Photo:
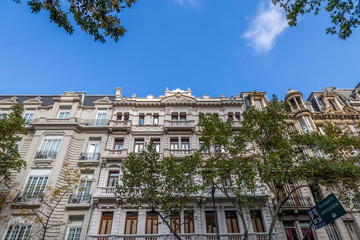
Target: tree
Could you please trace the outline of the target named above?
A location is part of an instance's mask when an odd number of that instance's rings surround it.
[[[261,180],[270,190],[275,201],[275,206],[273,210],[271,224],[269,230],[269,240],[273,239],[272,234],[273,229],[281,208],[289,199],[295,195],[298,189],[314,184],[320,184],[326,186],[330,186],[336,184],[344,185],[346,183],[352,183],[348,187],[358,189],[358,180],[360,176],[360,170],[357,166],[359,161],[358,156],[353,154],[353,146],[359,147],[357,138],[348,135],[335,126],[329,125],[326,128],[326,135],[322,135],[316,132],[305,134],[295,131],[291,131],[287,122],[288,117],[287,112],[288,107],[286,103],[279,102],[275,96],[272,101],[261,111],[251,108],[243,114],[244,120],[241,127],[248,137],[248,141],[253,142],[256,149],[256,151],[249,152],[255,164]],[[295,183],[297,184],[287,191],[284,191],[285,187]]]
[[[84,189],[79,188],[82,180],[80,177],[80,173],[79,169],[73,168],[67,163],[63,163],[60,176],[56,186],[49,185],[44,188],[41,187],[35,188],[31,185],[27,184],[18,198],[22,199],[25,203],[25,205],[14,202],[12,207],[21,209],[19,216],[27,222],[32,223],[31,238],[44,240],[49,238],[48,234],[49,230],[57,229],[64,225],[62,219],[57,220],[53,213],[60,207],[64,207],[59,204],[71,194],[72,194],[76,191],[74,190],[83,191]],[[40,206],[35,206],[37,201]]]
[[[358,0],[271,0],[275,5],[279,4],[280,7],[284,9],[287,15],[288,22],[290,26],[296,26],[299,16],[313,11],[316,16],[322,9],[326,11],[330,14],[330,18],[333,25],[327,28],[326,32],[332,34],[337,34],[339,38],[344,40],[348,38],[352,33],[353,29],[358,27],[360,23],[360,4]]]
[[[126,30],[121,24],[118,14],[123,11],[126,7],[130,8],[137,0],[91,0],[87,1],[81,0],[69,0],[65,1],[57,0],[25,0],[33,13],[38,13],[43,10],[48,12],[50,21],[53,22],[66,31],[70,35],[74,32],[74,28],[69,19],[71,15],[79,27],[88,34],[94,37],[95,41],[100,41],[102,44],[106,42],[105,37],[108,36],[116,42],[119,40],[119,37],[123,36]],[[18,4],[22,0],[13,0]]]
[[[173,157],[165,157],[161,159],[154,146],[152,140],[149,145],[140,153],[130,153],[124,162],[121,168],[121,173],[116,192],[116,196],[121,204],[125,203],[135,207],[146,207],[150,209],[150,212],[155,214],[161,218],[163,222],[167,225],[172,233],[179,239],[182,239],[177,233],[177,229],[172,228],[171,223],[168,219],[172,214],[181,212],[185,208],[187,204],[195,200],[193,195],[199,190],[192,178],[196,170],[196,158],[192,159],[188,158],[180,162],[176,162]]]
[[[204,186],[206,188],[214,187],[222,192],[233,205],[236,209],[241,219],[244,230],[244,239],[248,239],[248,230],[246,218],[246,213],[244,209],[251,206],[251,197],[254,197],[258,186],[257,182],[257,174],[255,166],[252,161],[248,156],[248,146],[246,143],[246,136],[242,134],[241,130],[235,134],[232,128],[232,117],[225,121],[213,115],[208,116],[200,115],[199,123],[202,145],[198,155],[204,156],[200,168],[205,179]]]
[[[26,162],[22,160],[17,147],[18,135],[26,135],[27,131],[25,127],[25,122],[22,116],[23,111],[23,107],[18,104],[11,107],[11,112],[8,114],[0,114],[0,135],[1,133],[0,142],[0,211],[6,203],[9,196],[9,189],[15,187],[15,184],[11,182],[11,174],[13,171],[20,172],[20,170],[26,166]]]

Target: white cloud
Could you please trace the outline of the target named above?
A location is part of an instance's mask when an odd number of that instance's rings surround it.
[[[257,53],[262,53],[270,51],[273,47],[275,43],[276,37],[284,31],[288,26],[285,14],[283,12],[278,6],[274,6],[270,1],[266,3],[260,3],[259,11],[256,17],[252,19],[247,30],[242,37],[247,39],[250,45],[254,47]]]
[[[199,7],[201,4],[201,0],[172,0],[174,3],[183,7],[188,7],[186,6],[195,7]]]

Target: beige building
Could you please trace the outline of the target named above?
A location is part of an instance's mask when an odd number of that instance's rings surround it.
[[[0,113],[6,113],[13,104],[20,103],[25,107],[24,117],[28,123],[29,134],[19,139],[19,151],[27,164],[27,169],[18,174],[14,174],[14,181],[23,186],[21,194],[15,200],[24,206],[33,207],[37,196],[33,190],[48,185],[56,186],[61,183],[61,165],[66,161],[74,168],[79,168],[83,178],[87,179],[83,184],[83,188],[70,196],[66,196],[57,208],[52,221],[60,221],[64,223],[60,228],[50,230],[46,239],[124,239],[131,234],[131,239],[174,239],[168,228],[145,208],[139,209],[124,208],[116,201],[114,191],[119,178],[121,163],[130,152],[140,152],[152,138],[161,156],[173,155],[177,159],[182,159],[200,147],[200,134],[197,126],[199,113],[214,114],[225,120],[229,117],[233,117],[233,128],[239,127],[243,111],[252,106],[262,109],[268,101],[265,92],[246,92],[230,97],[193,96],[190,89],[185,91],[178,89],[170,91],[166,88],[164,96],[124,97],[120,88],[116,88],[116,95],[90,95],[80,92],[66,92],[62,95],[44,96],[0,96]],[[329,121],[339,124],[354,134],[359,135],[356,125],[359,121],[360,101],[360,89],[358,85],[355,89],[346,89],[326,88],[321,92],[313,92],[305,103],[302,94],[292,89],[286,95],[285,100],[289,102],[292,108],[291,119],[297,129],[305,132],[320,131],[324,122]],[[306,212],[319,198],[328,194],[324,191],[314,191],[305,188],[300,191],[283,207],[281,220],[277,222],[274,234],[275,239],[301,239],[305,229],[310,225]],[[211,194],[197,198],[197,202],[188,206],[191,210],[180,214],[179,221],[187,224],[181,225],[181,233],[186,235],[186,239],[215,239],[215,225]],[[265,189],[258,189],[253,205],[246,210],[250,239],[265,239],[270,225],[272,201]],[[312,229],[311,236],[307,239],[360,239],[359,225],[360,221],[357,211],[347,208],[348,213],[334,223],[316,231]],[[232,205],[218,190],[215,195],[220,236],[222,240],[241,239],[243,228],[240,219]],[[26,234],[32,231],[31,222],[23,222],[17,215],[19,210],[15,208],[7,208],[2,211],[0,218],[6,219],[0,227],[1,240],[14,239],[28,239]]]

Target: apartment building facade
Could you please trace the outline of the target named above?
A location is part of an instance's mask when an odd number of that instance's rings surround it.
[[[223,119],[233,118],[233,130],[240,126],[243,112],[251,106],[261,109],[266,106],[268,99],[265,92],[246,92],[230,97],[193,96],[191,90],[166,90],[164,95],[157,97],[150,95],[143,97],[123,97],[121,88],[116,88],[115,95],[88,95],[82,92],[66,92],[62,95],[46,96],[0,96],[0,113],[7,113],[13,104],[20,103],[25,107],[24,115],[29,133],[26,137],[20,135],[18,149],[27,166],[21,173],[13,175],[13,180],[22,186],[21,194],[15,200],[24,206],[33,207],[33,203],[36,198],[33,189],[49,185],[56,186],[61,183],[61,166],[65,161],[73,168],[79,168],[83,179],[81,191],[65,197],[56,210],[53,221],[63,221],[62,227],[49,230],[47,239],[129,239],[156,239],[174,239],[168,227],[146,208],[136,209],[126,207],[115,198],[115,187],[118,182],[122,162],[130,152],[140,152],[152,139],[161,156],[173,156],[180,161],[200,147],[201,141],[198,125],[199,114],[213,114]],[[326,88],[320,92],[313,92],[305,102],[301,93],[290,89],[285,98],[290,104],[291,111],[289,120],[298,131],[322,131],[323,124],[328,121],[338,124],[355,135],[359,134],[358,129],[360,105],[360,85],[353,89]],[[283,207],[280,219],[276,224],[274,235],[275,239],[301,239],[310,223],[305,211],[313,206],[320,197],[328,194],[325,189],[316,191],[309,188],[302,188]],[[216,237],[215,217],[210,193],[198,197],[194,203],[189,204],[188,210],[179,213],[178,220],[180,226],[179,233],[190,239],[212,239]],[[266,189],[259,189],[255,195],[255,201],[246,211],[250,239],[266,239],[271,219],[272,200]],[[346,206],[348,214],[325,228],[316,231],[312,229],[307,239],[360,239],[358,206]],[[217,190],[215,196],[219,232],[222,239],[240,239],[244,231],[240,219],[231,202]],[[10,206],[1,213],[4,223],[0,227],[1,239],[28,239],[27,235],[32,229],[31,222],[24,222],[18,215],[19,209]]]

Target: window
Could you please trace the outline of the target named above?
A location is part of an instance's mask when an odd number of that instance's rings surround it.
[[[139,116],[139,125],[144,125],[145,116],[142,114]]]
[[[25,223],[24,222],[21,218],[17,217],[16,217],[10,222],[14,224],[10,224],[6,232],[6,234],[4,240],[28,240],[30,236],[30,233],[32,226],[31,224]]]
[[[134,148],[134,152],[137,153],[141,153],[139,152],[143,151],[144,147],[144,139],[139,139],[135,140]]]
[[[87,152],[87,159],[90,160],[98,160],[99,158],[99,156],[100,140],[90,140],[88,145]]]
[[[29,125],[31,121],[34,114],[34,110],[26,110],[24,116],[24,118],[26,125]]]
[[[147,212],[146,217],[146,225],[145,234],[157,234],[158,232],[158,217],[155,213],[149,212]]]
[[[5,109],[0,109],[1,110],[0,113],[0,119],[4,118],[9,114],[10,110],[11,109],[7,108]]]
[[[35,199],[39,198],[40,195],[42,195],[48,180],[50,173],[50,169],[31,169],[29,175],[29,176],[26,182],[22,196],[23,199]]]
[[[191,211],[187,210],[189,211],[184,211],[184,233],[194,233],[194,216],[193,211]]]
[[[181,233],[181,220],[179,212],[175,212],[171,214],[170,219],[170,224],[172,228],[177,233]]]
[[[255,107],[258,111],[262,111],[263,109],[263,105],[261,100],[254,100]]]
[[[300,220],[299,224],[300,224],[301,231],[303,235],[304,236],[310,225],[309,222],[301,222]],[[312,230],[312,229],[311,227],[305,239],[306,240],[315,240],[315,238],[314,234]]]
[[[124,146],[124,139],[115,139],[114,146],[114,150],[123,150]]]
[[[80,240],[80,238],[82,227],[82,220],[73,220],[69,222],[67,231],[67,235],[66,240]]]
[[[299,121],[300,125],[302,129],[305,133],[308,133],[309,131],[308,127],[307,127],[303,118],[300,118]]]
[[[336,227],[335,222],[331,222],[331,223],[326,225],[325,228],[327,233],[330,240],[338,240],[342,239],[340,238]]]
[[[117,121],[122,121],[122,116],[123,118],[122,113],[117,113],[116,120]]]
[[[181,114],[176,113],[172,113],[172,125],[186,125],[186,113],[179,113]]]
[[[216,227],[215,216],[213,211],[207,211],[205,212],[206,220],[206,225],[207,233],[216,233]]]
[[[314,131],[314,130],[313,126],[309,117],[304,117],[305,121],[308,126],[310,131]]]
[[[125,113],[124,116],[124,121],[128,121],[129,119],[129,113]]]
[[[98,109],[97,115],[96,118],[95,125],[100,126],[101,126],[105,125],[106,111],[106,109]]]
[[[159,125],[159,115],[154,115],[153,118],[153,124],[155,125]]]
[[[137,234],[137,230],[138,214],[137,212],[127,212],[126,214],[125,229],[124,234]]]
[[[160,139],[153,139],[153,141],[154,147],[157,153],[161,152],[160,151]]]
[[[43,141],[39,150],[35,157],[38,159],[55,159],[59,150],[62,139],[62,136],[46,136]]]
[[[75,200],[73,199],[72,203],[89,202],[90,192],[93,176],[92,174],[82,174],[81,177],[80,183],[78,188],[77,191]]]
[[[256,210],[252,210],[250,211],[251,219],[254,233],[255,232],[265,232],[265,231],[262,219],[261,212],[262,211]]]
[[[337,105],[334,100],[335,99],[328,99],[329,104],[331,108],[335,111],[337,111],[338,110]]]
[[[109,172],[108,185],[108,187],[115,187],[117,185],[119,178],[119,172]]]
[[[70,114],[71,108],[61,108],[58,114],[58,118],[69,118],[70,116]]]
[[[351,125],[353,124],[349,125],[349,128],[351,131],[355,136],[359,136],[359,132],[357,128],[353,125]]]
[[[297,234],[296,229],[294,225],[294,222],[292,221],[284,221],[283,223],[287,239],[288,240],[297,240],[299,239]]]
[[[177,139],[172,138],[174,139],[170,139],[170,149],[174,150],[178,149],[178,139],[176,138]]]
[[[190,148],[189,139],[187,138],[182,138],[181,141],[181,149],[185,150],[189,150]]]
[[[231,186],[232,184],[231,180],[231,176],[230,173],[228,173],[223,177],[224,183],[224,185],[227,186]]]
[[[103,212],[102,215],[100,225],[99,234],[111,234],[112,223],[113,219],[113,212]]]
[[[186,125],[186,115],[185,114],[181,114],[180,117],[180,124],[182,125]]]
[[[227,211],[225,212],[226,218],[227,232],[230,233],[240,233],[239,229],[239,225],[238,224],[236,211]]]

